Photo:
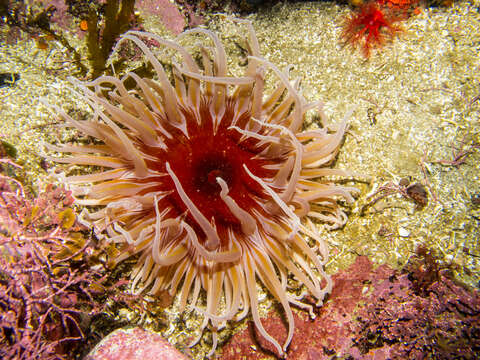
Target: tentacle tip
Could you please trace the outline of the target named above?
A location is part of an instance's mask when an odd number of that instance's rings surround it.
[[[209,251],[213,251],[218,249],[219,245],[219,242],[215,239],[208,239],[205,244],[205,248]]]

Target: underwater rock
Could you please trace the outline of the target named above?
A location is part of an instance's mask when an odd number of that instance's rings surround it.
[[[315,320],[310,320],[305,311],[298,311],[295,315],[296,330],[288,352],[288,360],[319,360],[335,358],[372,359],[401,359],[414,358],[419,359],[435,357],[435,359],[474,359],[480,350],[480,291],[466,287],[452,278],[444,268],[438,266],[437,277],[420,292],[415,288],[419,279],[418,272],[427,268],[425,262],[430,261],[428,257],[417,260],[415,269],[410,265],[400,271],[385,265],[375,267],[367,257],[360,256],[347,270],[341,271],[333,276],[334,286],[330,297],[318,312]],[[254,332],[254,327],[249,328],[233,336],[229,343],[223,349],[222,360],[245,359],[263,359],[274,351],[271,345]],[[262,321],[268,333],[281,339],[286,337],[286,331],[281,318],[273,311]]]
[[[125,329],[117,329],[105,337],[87,356],[84,360],[145,360],[143,359],[154,360],[158,359],[167,360],[187,360],[188,358],[172,346],[160,335],[146,330],[140,327],[136,327]]]
[[[147,13],[150,15],[158,16],[162,21],[166,28],[172,32],[177,35],[181,33],[184,29],[186,25],[186,20],[179,10],[176,5],[171,2],[167,0],[141,0],[136,2],[136,8],[143,12]]]
[[[348,269],[340,272],[333,276],[334,286],[330,297],[316,315],[315,321],[310,319],[307,312],[303,311],[296,312],[295,317],[296,330],[288,352],[288,359],[330,359],[333,354],[340,356],[349,354],[348,350],[353,344],[353,331],[354,311],[358,303],[366,298],[364,291],[365,283],[387,278],[393,274],[393,270],[386,266],[380,266],[374,270],[371,261],[366,257],[358,257],[355,263]],[[240,359],[246,357],[250,359],[264,359],[266,354],[274,352],[269,343],[253,332],[253,326],[235,335],[228,344],[224,347],[222,359]],[[273,310],[267,318],[262,321],[268,333],[277,338],[282,339],[286,337],[286,330],[281,319]],[[258,343],[253,339],[258,338]]]

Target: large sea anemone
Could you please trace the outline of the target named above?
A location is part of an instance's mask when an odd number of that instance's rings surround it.
[[[79,99],[88,103],[92,110],[91,120],[76,120],[59,108],[53,107],[54,112],[69,125],[91,138],[90,144],[47,145],[50,151],[72,154],[65,157],[47,157],[57,162],[92,166],[92,174],[66,176],[79,204],[95,208],[88,216],[98,234],[119,250],[114,264],[136,255],[136,264],[131,274],[133,290],[138,292],[179,294],[180,309],[185,309],[188,304],[205,317],[200,330],[210,327],[212,334],[212,353],[217,346],[218,332],[228,320],[240,320],[250,313],[259,332],[275,347],[279,354],[284,354],[293,336],[294,324],[291,304],[312,312],[312,306],[302,299],[309,294],[320,306],[333,284],[323,269],[328,257],[327,247],[313,223],[320,221],[332,226],[342,226],[347,218],[337,202],[340,197],[351,203],[354,189],[338,185],[327,179],[349,172],[325,167],[335,159],[346,128],[346,119],[332,129],[323,128],[301,131],[306,111],[322,108],[320,102],[308,103],[299,92],[299,79],[290,81],[288,70],[282,70],[260,55],[259,45],[251,23],[241,22],[248,30],[248,63],[243,77],[235,77],[228,73],[226,53],[218,37],[211,31],[199,28],[187,31],[171,42],[151,33],[130,31],[122,36],[117,46],[129,41],[143,53],[155,73],[154,78],[143,77],[131,72],[122,77],[104,76],[85,84],[73,79]],[[265,331],[258,312],[258,280],[282,306],[288,323],[288,335],[283,345]],[[188,49],[180,45],[188,35],[203,39],[203,45]],[[175,53],[169,61],[168,72],[153,52]],[[265,93],[267,73],[279,79],[270,94]]]

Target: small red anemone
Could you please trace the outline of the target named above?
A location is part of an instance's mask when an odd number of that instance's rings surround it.
[[[341,37],[345,44],[350,44],[355,48],[360,47],[364,56],[369,57],[372,48],[376,47],[380,47],[384,45],[388,39],[392,39],[402,28],[393,24],[401,19],[394,16],[387,10],[381,9],[375,2],[367,2],[362,5],[349,17],[345,21],[343,31]]]

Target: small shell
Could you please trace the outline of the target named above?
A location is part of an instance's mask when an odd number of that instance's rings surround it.
[[[400,237],[409,237],[410,233],[410,231],[402,227],[401,226],[398,230],[398,233]]]

